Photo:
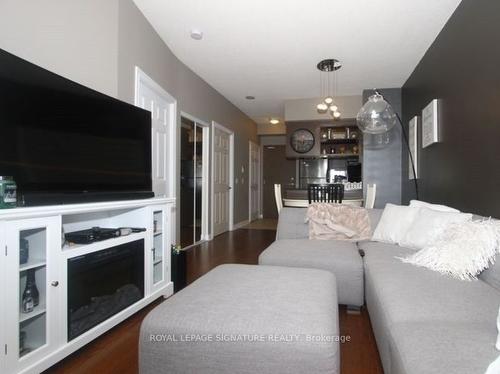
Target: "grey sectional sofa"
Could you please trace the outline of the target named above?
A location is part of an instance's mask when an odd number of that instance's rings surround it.
[[[362,250],[364,257],[345,256],[346,244],[333,241],[319,243],[307,240],[308,230],[305,220],[306,208],[284,208],[281,212],[278,227],[277,242],[261,254],[259,263],[279,265],[280,259],[285,259],[281,265],[291,266],[295,263],[307,267],[329,268],[336,275],[340,303],[349,303],[363,295],[370,316],[385,374],[482,374],[499,353],[494,347],[497,335],[496,320],[500,303],[500,261],[494,266],[482,273],[479,280],[470,282],[457,280],[426,269],[403,263],[395,257],[414,252],[409,249],[394,245],[368,241],[356,243],[352,251]],[[357,269],[360,260],[363,266],[364,284],[349,283],[350,276],[340,268]],[[376,227],[382,210],[369,210],[372,227]],[[320,256],[320,246],[328,260],[305,261],[309,257]],[[290,248],[288,255],[288,260],[282,252]],[[354,264],[344,265],[351,257]],[[335,264],[334,258],[338,254],[340,262]],[[326,252],[328,245],[330,253]]]

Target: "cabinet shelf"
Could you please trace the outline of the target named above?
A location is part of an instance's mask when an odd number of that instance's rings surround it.
[[[27,321],[40,315],[46,312],[46,307],[44,303],[39,303],[33,310],[32,312],[28,313],[19,312],[19,322],[21,323]]]
[[[97,241],[92,242],[87,244],[64,244],[62,251],[73,251],[77,249],[82,250],[84,249],[90,251],[96,250],[109,247],[115,246],[143,238],[144,236],[144,232],[139,232],[108,239]]]
[[[42,267],[46,265],[46,261],[45,260],[35,259],[29,259],[27,263],[20,265],[19,271],[22,272],[31,269]]]
[[[347,138],[343,139],[322,139],[321,142],[323,144],[356,144],[358,143],[358,139],[356,138]]]
[[[359,154],[357,153],[345,153],[343,154],[329,154],[321,155],[321,158],[340,158],[355,157],[359,157]]]

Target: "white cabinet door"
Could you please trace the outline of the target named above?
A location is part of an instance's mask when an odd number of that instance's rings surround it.
[[[31,219],[7,222],[4,226],[6,248],[5,263],[5,282],[9,285],[4,291],[5,309],[5,338],[7,346],[6,365],[6,372],[13,373],[28,367],[46,356],[52,351],[63,344],[59,324],[60,318],[65,318],[65,314],[60,310],[59,301],[60,297],[59,256],[61,249],[61,226],[59,216],[40,219]],[[34,279],[38,293],[38,301],[34,296],[26,305],[28,310],[23,310],[23,294],[29,279]]]
[[[150,293],[154,293],[159,289],[163,287],[170,282],[170,269],[171,239],[171,207],[159,206],[151,208],[152,232],[153,237],[152,246],[149,257],[146,258],[150,265],[145,268],[149,269],[149,277]]]
[[[6,362],[6,356],[3,352],[7,347],[5,328],[6,325],[5,320],[4,310],[3,306],[7,304],[6,295],[6,291],[9,287],[0,287],[0,350],[0,373],[7,373]],[[0,224],[0,248],[2,252],[0,252],[0,281],[3,284],[9,284],[5,277],[6,267],[6,253],[3,253],[6,246],[4,234],[4,227]]]

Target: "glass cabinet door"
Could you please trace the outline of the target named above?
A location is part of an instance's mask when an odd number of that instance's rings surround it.
[[[170,280],[170,256],[171,250],[170,231],[170,212],[166,209],[162,207],[152,207],[152,215],[153,239],[150,260],[152,264],[151,281],[152,289],[153,293],[157,289],[164,286],[166,282]]]
[[[8,222],[5,234],[7,246],[6,275],[10,286],[6,292],[7,310],[6,321],[10,321],[6,327],[7,353],[7,363],[8,371],[18,371],[43,357],[50,350],[57,344],[57,322],[59,313],[57,300],[58,298],[59,282],[56,262],[61,249],[61,235],[59,231],[60,225],[57,217],[52,218],[36,219]]]

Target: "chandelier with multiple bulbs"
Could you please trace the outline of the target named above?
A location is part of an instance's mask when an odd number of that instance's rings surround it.
[[[342,66],[337,59],[326,59],[321,61],[317,64],[317,68],[320,72],[320,97],[324,97],[324,100],[316,106],[318,112],[323,114],[328,112],[334,119],[338,119],[342,116],[338,106],[335,102],[334,98],[337,92],[337,87],[338,81],[337,76],[337,72]]]

